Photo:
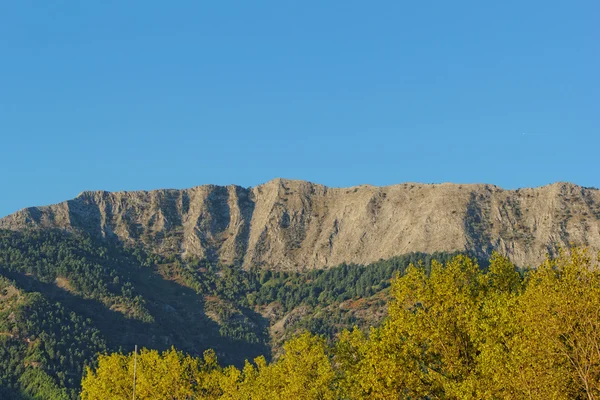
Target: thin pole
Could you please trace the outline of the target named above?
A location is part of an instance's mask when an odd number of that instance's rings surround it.
[[[137,358],[137,345],[135,345],[134,360],[134,368],[133,387],[133,392],[132,399],[135,400],[136,379]]]

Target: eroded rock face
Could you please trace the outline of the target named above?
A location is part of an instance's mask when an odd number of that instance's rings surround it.
[[[347,188],[331,188],[307,182],[277,179],[253,188],[208,185],[182,190],[166,190],[127,192],[83,192],[77,198],[51,206],[27,208],[0,220],[0,228],[16,230],[31,227],[83,230],[102,237],[116,236],[124,242],[142,244],[152,251],[163,254],[179,253],[229,264],[238,262],[246,267],[255,265],[277,269],[321,268],[346,262],[367,263],[414,251],[429,252],[467,250],[485,257],[495,250],[507,255],[518,265],[535,265],[543,260],[547,252],[570,244],[585,245],[600,251],[600,191],[563,182],[533,189],[505,190],[492,185],[424,184],[408,183],[384,187],[362,186]]]

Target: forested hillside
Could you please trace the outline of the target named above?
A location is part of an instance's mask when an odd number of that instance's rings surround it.
[[[0,384],[3,398],[77,398],[84,365],[94,365],[97,353],[129,351],[136,345],[162,351],[174,347],[196,357],[213,348],[220,362],[241,367],[244,361],[262,355],[268,360],[280,353],[285,340],[304,329],[332,340],[338,332],[356,325],[366,331],[370,325],[378,325],[386,314],[390,280],[395,273],[402,273],[410,263],[421,263],[426,270],[432,259],[448,260],[452,254],[411,254],[377,262],[367,266],[345,264],[325,270],[313,270],[303,273],[258,269],[244,270],[238,265],[222,266],[193,258],[150,256],[140,248],[126,247],[115,241],[103,240],[81,233],[75,234],[57,230],[26,230],[21,232],[0,231],[0,334],[1,346]]]
[[[51,230],[0,231],[0,397],[8,399],[119,399],[132,396],[132,347],[140,346],[138,399],[176,398],[238,399],[301,398],[305,399],[438,398],[458,399],[509,398],[596,398],[600,393],[600,273],[587,252],[575,249],[532,270],[520,270],[499,254],[480,264],[465,255],[415,253],[365,265],[344,264],[330,269],[289,272],[254,268],[246,271],[239,265],[217,265],[193,258],[152,256],[139,249],[85,235]]]

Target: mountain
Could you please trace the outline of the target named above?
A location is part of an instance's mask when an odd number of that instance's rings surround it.
[[[505,190],[493,185],[475,184],[426,184],[408,183],[383,187],[364,185],[347,188],[332,188],[304,181],[277,179],[253,188],[207,185],[188,189],[123,192],[87,191],[72,200],[49,206],[27,208],[0,220],[0,229],[19,230],[26,228],[56,228],[72,231],[82,231],[99,238],[118,238],[122,243],[140,246],[157,255],[177,255],[230,265],[237,264],[247,269],[256,266],[277,270],[294,271],[329,267],[345,263],[368,263],[415,251],[427,253],[464,251],[485,258],[495,249],[520,266],[536,265],[560,246],[575,244],[600,249],[600,191],[567,183],[558,183],[531,189]]]
[[[304,329],[331,339],[341,330],[355,326],[365,331],[386,317],[391,277],[404,273],[409,264],[421,265],[428,272],[433,260],[448,261],[458,253],[474,254],[484,263],[494,249],[508,256],[520,267],[536,265],[560,246],[585,245],[600,251],[600,191],[562,182],[534,189],[506,190],[491,185],[423,184],[409,183],[385,187],[363,186],[348,188],[331,188],[307,182],[278,179],[253,188],[207,185],[189,189],[130,192],[82,192],[77,198],[51,206],[27,208],[0,220],[0,399],[77,399],[84,366],[95,363],[97,352],[131,351],[136,346],[162,350],[173,347],[199,357],[206,349],[214,349],[222,363],[239,365],[260,354],[276,358],[284,341]]]

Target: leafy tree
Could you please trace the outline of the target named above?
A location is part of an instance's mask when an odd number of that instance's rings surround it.
[[[537,269],[530,272],[527,278],[527,285],[523,295],[519,299],[515,322],[522,328],[510,343],[511,356],[509,372],[504,383],[521,396],[544,398],[582,398],[595,399],[600,398],[600,273],[585,250],[574,248],[568,253],[562,250],[556,259],[549,259]]]
[[[188,358],[174,349],[167,353],[144,350],[140,356],[140,398],[268,399],[275,398],[328,399],[524,399],[533,398],[596,399],[600,394],[600,274],[585,250],[575,248],[547,261],[537,269],[524,274],[504,257],[494,253],[486,267],[482,268],[471,258],[460,254],[444,264],[432,261],[430,268],[411,265],[404,274],[398,274],[392,284],[388,318],[381,326],[372,328],[367,334],[358,329],[342,332],[331,347],[323,337],[305,333],[286,342],[282,356],[270,363],[262,356],[240,368],[219,366],[214,353],[207,353],[203,359]],[[132,357],[118,354],[101,356],[97,370],[89,368],[83,383],[83,398],[106,398],[113,393],[123,396],[130,394]],[[341,280],[354,270],[346,267],[335,274]]]
[[[305,333],[284,344],[284,354],[280,359],[269,365],[263,357],[256,358],[255,365],[247,363],[242,372],[243,381],[238,392],[231,398],[269,399],[278,398],[317,400],[322,399],[336,399],[334,386],[335,378],[335,372],[330,361],[325,342],[322,338]]]
[[[95,371],[88,367],[82,383],[82,391],[81,396],[82,400],[107,399],[123,399],[132,397],[133,391],[134,363],[136,365],[136,381],[135,390],[137,399],[191,399],[196,395],[202,381],[202,375],[207,373],[206,366],[214,366],[214,356],[209,351],[203,364],[197,359],[176,350],[172,348],[162,353],[155,350],[142,349],[137,358],[132,354],[126,355],[118,353],[109,355],[100,355],[98,362],[98,367]]]

